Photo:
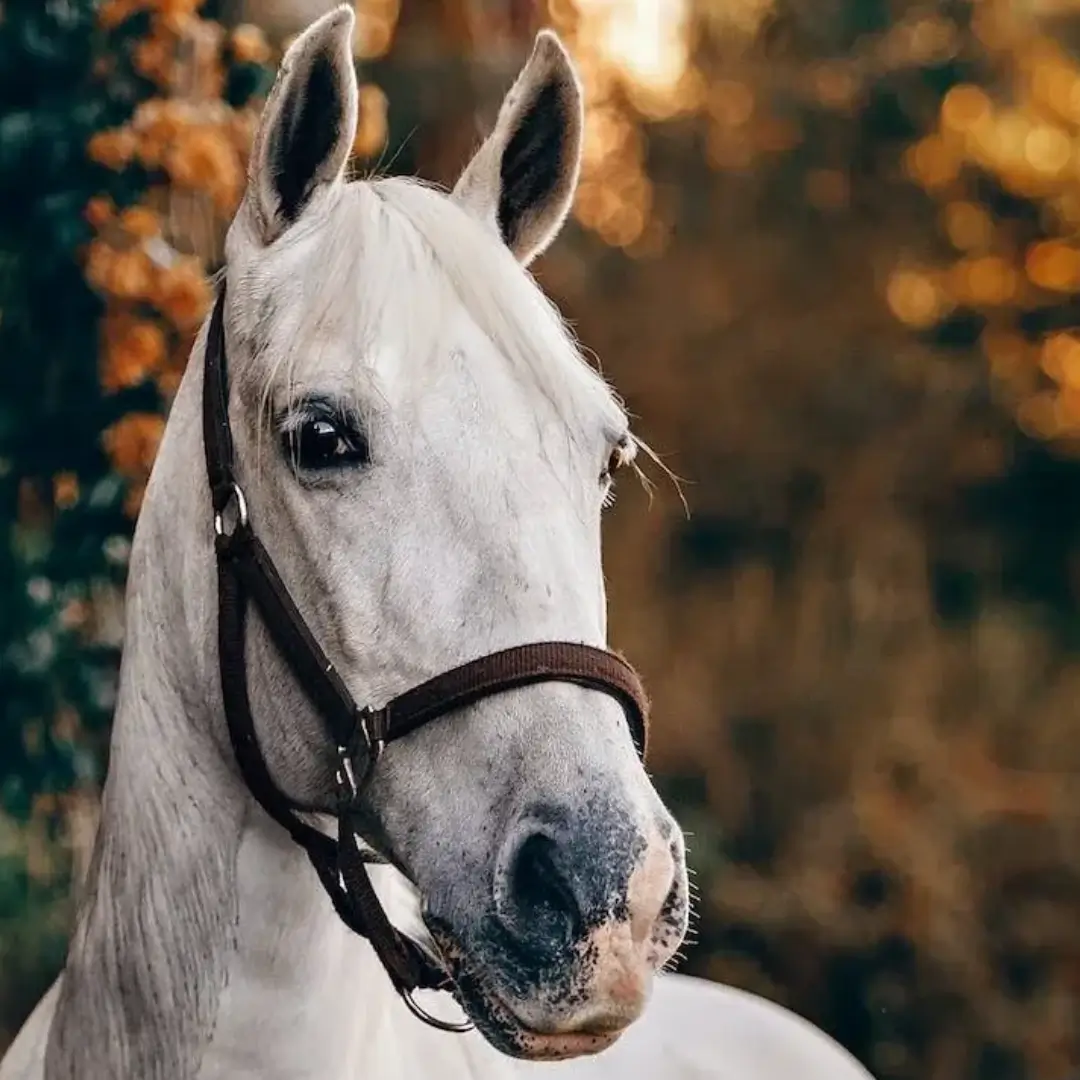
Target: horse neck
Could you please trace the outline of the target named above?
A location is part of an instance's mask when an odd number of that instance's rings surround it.
[[[304,1076],[306,1070],[281,1071],[271,1055],[283,1052],[266,1033],[277,1032],[311,1052],[302,1025],[351,1006],[365,981],[385,980],[363,942],[349,940],[303,855],[254,803],[233,767],[223,736],[217,673],[215,580],[200,436],[201,365],[197,349],[174,404],[136,532],[127,589],[125,646],[100,825],[46,1054],[46,1080],[95,1080],[123,1076],[175,1080],[211,1075],[203,1063],[216,1052],[225,1062],[223,1075],[247,1075],[229,1055],[241,1052],[243,1036],[252,1076]],[[341,1037],[321,1042],[340,1049]]]

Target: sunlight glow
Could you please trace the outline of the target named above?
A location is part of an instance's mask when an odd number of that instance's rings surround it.
[[[597,51],[607,60],[619,68],[631,82],[652,93],[667,93],[676,88],[688,66],[688,34],[689,0],[579,0],[578,6],[582,21],[592,30]]]
[[[703,96],[690,57],[690,0],[548,0],[548,11],[554,25],[561,30],[578,64],[587,97],[582,178],[574,210],[578,220],[608,243],[625,249],[635,256],[657,255],[664,248],[669,230],[655,202],[653,187],[645,170],[646,133],[638,121],[642,118],[655,121],[669,118],[692,109]]]

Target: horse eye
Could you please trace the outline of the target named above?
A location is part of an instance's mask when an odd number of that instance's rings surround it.
[[[304,420],[294,428],[287,431],[284,436],[284,447],[287,457],[301,469],[315,471],[344,466],[366,464],[369,459],[369,451],[366,439],[359,433],[348,429],[329,419],[313,417]]]
[[[614,473],[624,464],[625,456],[625,449],[623,445],[619,444],[612,450],[606,465],[602,471],[600,477],[601,484],[606,484],[612,482]]]

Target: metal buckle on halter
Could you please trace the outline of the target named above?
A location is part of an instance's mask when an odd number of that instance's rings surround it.
[[[248,508],[244,494],[242,489],[236,481],[230,481],[228,496],[219,509],[214,512],[213,525],[215,536],[220,543],[226,544],[248,528],[249,523]],[[235,511],[235,522],[231,529],[227,530],[225,523],[225,513],[232,507]]]
[[[351,757],[347,747],[337,746],[338,766],[335,775],[335,779],[338,786],[347,796],[346,802],[354,801],[359,793],[359,787],[356,778]]]
[[[376,712],[369,707],[364,707],[358,711],[356,717],[358,730],[363,736],[369,762],[373,766],[380,758],[385,748],[385,737],[381,732],[377,733],[375,729]]]
[[[366,759],[363,772],[358,779],[353,762],[353,750],[349,746],[337,745],[338,767],[335,775],[339,790],[345,797],[345,802],[354,802],[367,784],[375,767],[385,748],[385,738],[375,732],[374,725],[376,714],[372,709],[366,707],[357,711],[356,716],[357,731],[363,740],[366,752]]]

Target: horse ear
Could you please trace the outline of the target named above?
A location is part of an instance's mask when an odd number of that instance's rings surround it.
[[[472,213],[493,224],[519,261],[527,265],[549,245],[561,228],[570,209],[579,177],[583,121],[582,90],[572,62],[556,34],[546,29],[538,34],[531,55],[502,103],[494,129],[467,166],[454,188],[453,197]]]
[[[352,52],[352,41],[355,18],[352,6],[344,3],[312,23],[287,49],[264,108],[249,159],[247,200],[254,214],[259,239],[269,244],[297,220],[321,190],[339,181],[355,138],[358,115],[358,92]]]

